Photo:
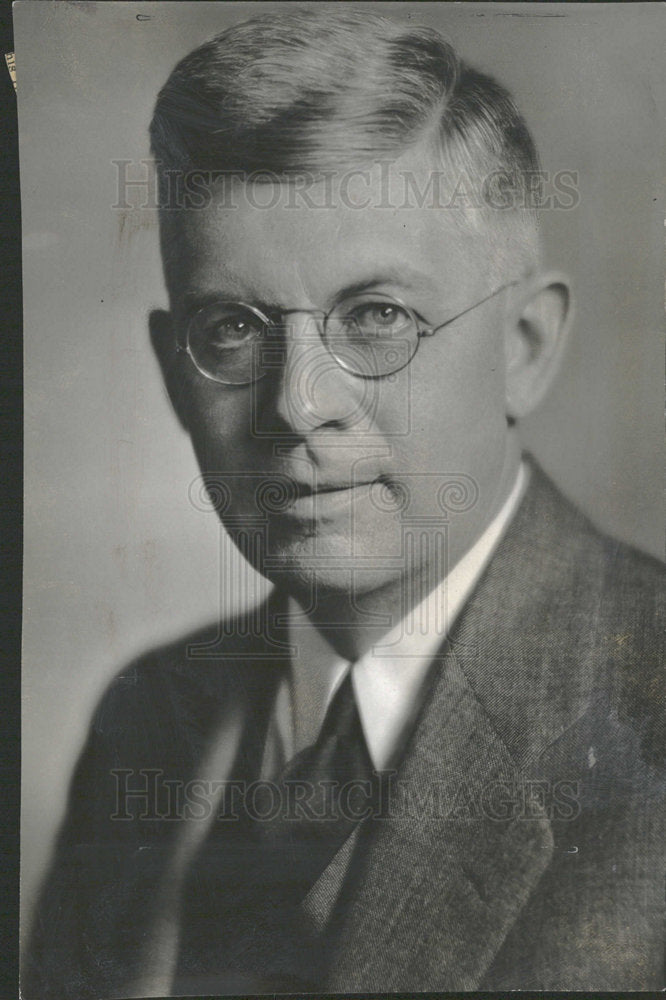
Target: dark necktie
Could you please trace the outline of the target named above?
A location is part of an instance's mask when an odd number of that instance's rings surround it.
[[[324,944],[305,918],[300,903],[363,816],[370,813],[378,792],[349,673],[332,699],[316,743],[294,756],[276,782],[255,782],[245,797],[238,821],[217,823],[197,858],[185,888],[181,925],[181,947],[176,987],[179,992],[285,992],[317,988],[325,962]]]

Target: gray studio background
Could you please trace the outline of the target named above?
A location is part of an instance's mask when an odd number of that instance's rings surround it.
[[[151,307],[165,305],[153,213],[114,210],[116,175],[112,160],[148,157],[147,128],[155,95],[177,59],[206,38],[260,6],[242,3],[44,3],[19,1],[15,9],[24,254],[26,455],[22,875],[25,920],[62,814],[68,778],[94,704],[113,673],[137,653],[214,617],[220,605],[219,578],[229,553],[213,517],[188,501],[188,487],[198,473],[188,444],[170,412],[148,341],[146,317]],[[662,473],[664,469],[662,287],[663,206],[659,180],[664,160],[662,119],[664,11],[660,5],[470,5],[382,4],[382,13],[439,26],[470,60],[509,84],[535,133],[546,168],[579,171],[580,203],[576,209],[543,213],[548,260],[572,274],[578,299],[574,332],[559,383],[539,412],[523,425],[527,443],[558,482],[601,526],[663,558]]]

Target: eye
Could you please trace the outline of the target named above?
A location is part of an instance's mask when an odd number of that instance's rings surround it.
[[[376,337],[388,334],[392,336],[409,334],[415,322],[407,309],[396,303],[384,300],[378,301],[367,301],[349,305],[345,310],[345,323],[365,337]]]
[[[190,326],[190,346],[195,343],[210,350],[230,351],[239,348],[264,335],[266,326],[265,322],[251,310],[241,306],[224,304],[216,304],[205,308],[195,315]]]

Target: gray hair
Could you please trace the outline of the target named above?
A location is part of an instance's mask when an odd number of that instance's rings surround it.
[[[507,90],[490,77],[466,65],[435,29],[402,24],[366,10],[319,8],[315,5],[260,15],[233,26],[197,48],[178,63],[159,94],[149,132],[162,193],[166,176],[191,171],[225,172],[247,178],[260,172],[287,181],[324,171],[360,168],[425,142],[433,158],[433,168],[447,173],[450,189],[461,176],[469,179],[475,195],[474,205],[464,207],[467,224],[484,231],[492,269],[506,277],[506,266],[528,270],[538,262],[539,248],[535,184],[539,176],[538,155],[530,131]]]

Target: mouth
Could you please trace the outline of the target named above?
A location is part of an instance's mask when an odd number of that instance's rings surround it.
[[[284,517],[310,521],[329,518],[349,510],[356,499],[368,494],[375,479],[350,482],[330,482],[313,484],[295,480],[292,486],[293,498],[290,504],[281,511]]]
[[[337,493],[372,485],[373,480],[323,484],[319,484],[315,487],[310,483],[295,482],[294,487],[297,500],[306,497],[324,495]]]

